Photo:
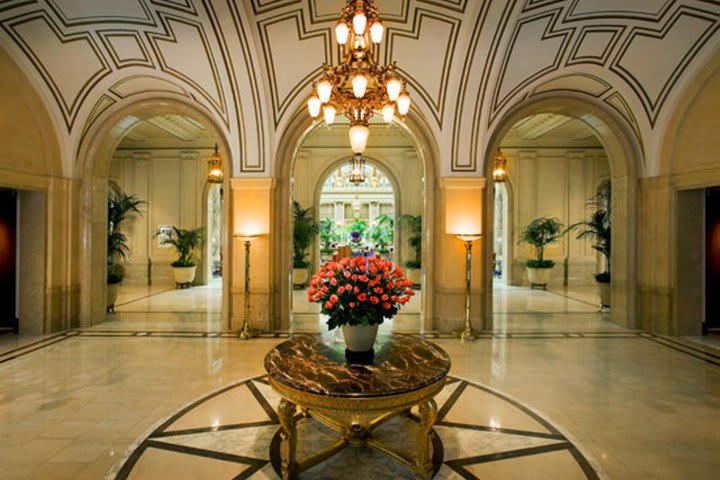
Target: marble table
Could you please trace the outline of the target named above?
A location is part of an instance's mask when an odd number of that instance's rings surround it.
[[[437,407],[434,397],[443,388],[451,363],[448,354],[437,346],[419,338],[408,336],[390,336],[376,341],[374,359],[371,365],[350,364],[346,361],[343,343],[330,341],[318,335],[294,337],[278,345],[266,355],[265,364],[271,386],[278,392],[281,398],[278,408],[280,445],[279,452],[270,452],[279,464],[283,480],[296,479],[300,473],[329,458],[347,447],[369,447],[405,465],[415,472],[416,478],[426,480],[432,478],[435,471],[432,444]],[[297,459],[297,423],[304,418],[311,418],[338,433],[338,440],[329,447],[301,460]],[[407,415],[417,424],[415,445],[411,451],[404,451],[401,445],[389,445],[373,437],[373,430],[398,415]]]

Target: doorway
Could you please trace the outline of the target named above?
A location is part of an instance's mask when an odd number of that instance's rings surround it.
[[[0,189],[0,334],[9,332],[18,333],[18,316],[16,308],[17,302],[17,215],[18,206],[16,190]]]
[[[703,327],[703,334],[711,334],[720,338],[720,298],[715,294],[708,294],[708,292],[720,292],[720,188],[711,188],[706,190],[705,199],[705,254],[706,258],[704,295],[705,299],[705,311]]]

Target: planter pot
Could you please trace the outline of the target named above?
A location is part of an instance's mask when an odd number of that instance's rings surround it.
[[[308,279],[309,273],[307,268],[303,268],[299,269],[297,268],[293,268],[293,275],[292,282],[295,287],[303,287],[306,283]]]
[[[377,334],[379,325],[351,325],[345,324],[342,328],[347,350],[354,352],[369,352],[373,347]]]
[[[601,304],[601,308],[610,308],[610,298],[611,294],[610,283],[597,282]]]
[[[107,284],[107,312],[114,312],[120,286],[120,283],[114,283],[112,284]]]
[[[422,269],[411,268],[407,268],[405,271],[407,279],[414,285],[420,285],[422,281]]]
[[[528,278],[532,288],[539,287],[546,289],[550,278],[552,268],[534,268],[526,267]]]
[[[195,277],[196,269],[196,265],[191,267],[173,267],[174,279],[177,287],[190,287]]]

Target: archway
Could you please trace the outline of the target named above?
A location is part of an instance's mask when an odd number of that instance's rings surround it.
[[[638,169],[642,156],[638,141],[622,120],[597,102],[578,95],[559,95],[550,93],[536,96],[516,106],[503,116],[495,128],[485,151],[485,173],[487,178],[492,178],[493,158],[511,129],[523,119],[540,114],[560,115],[581,121],[599,141],[607,155],[612,185],[612,203],[613,207],[612,232],[613,252],[611,262],[613,277],[611,288],[611,319],[618,325],[633,328],[637,325],[636,310],[636,229],[637,207],[636,188]],[[485,231],[489,233],[484,237],[483,246],[486,262],[483,272],[483,311],[485,315],[485,328],[494,328],[492,309],[493,302],[492,281],[492,264],[494,229],[494,207],[493,188],[486,191],[485,214]]]
[[[301,157],[301,148],[306,140],[315,130],[327,128],[320,124],[313,124],[304,109],[297,113],[286,130],[280,142],[278,157],[279,161],[275,173],[276,188],[273,229],[276,233],[273,248],[273,264],[279,267],[273,269],[273,280],[276,287],[271,304],[271,314],[275,322],[274,328],[284,330],[290,328],[290,316],[292,301],[292,265],[289,261],[292,257],[292,211],[293,173],[296,163]],[[424,273],[433,271],[434,257],[436,214],[435,200],[437,184],[437,174],[435,168],[435,160],[437,156],[437,148],[432,138],[428,136],[429,128],[413,111],[402,123],[397,123],[390,127],[383,125],[372,125],[371,130],[375,129],[375,139],[389,129],[397,129],[407,137],[408,146],[413,151],[408,153],[422,166],[422,200],[418,214],[423,219],[421,236],[422,242],[422,317],[419,328],[423,330],[432,328],[435,319],[433,313],[433,297],[434,277]],[[334,161],[347,156],[349,149],[347,142],[347,129],[340,131],[338,146],[342,152],[334,156]],[[372,140],[368,152],[376,161],[383,155],[371,155]]]
[[[81,325],[86,327],[105,321],[107,297],[105,282],[97,281],[106,277],[107,241],[107,194],[113,156],[126,135],[138,124],[159,116],[176,115],[183,116],[207,129],[220,146],[225,179],[230,178],[232,161],[226,152],[231,151],[224,131],[214,117],[195,104],[190,104],[184,97],[170,95],[161,98],[151,97],[142,99],[102,114],[90,129],[79,149],[79,156],[84,174],[81,189],[81,197],[84,204],[81,230],[84,244],[88,248],[81,267]],[[221,328],[229,328],[230,314],[230,282],[224,282],[222,289]],[[223,270],[227,271],[231,263],[228,233],[230,229],[225,228],[223,246]],[[223,211],[223,223],[228,226],[232,208],[229,204]]]

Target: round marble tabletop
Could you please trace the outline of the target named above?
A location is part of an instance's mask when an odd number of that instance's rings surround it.
[[[440,381],[448,374],[451,364],[448,354],[438,346],[416,337],[406,336],[391,336],[379,338],[375,345],[375,353],[372,365],[349,364],[345,357],[345,347],[343,343],[329,341],[318,334],[294,337],[278,345],[268,353],[265,359],[265,368],[270,376],[279,383],[303,392],[334,397],[375,397],[401,394],[421,389]]]

